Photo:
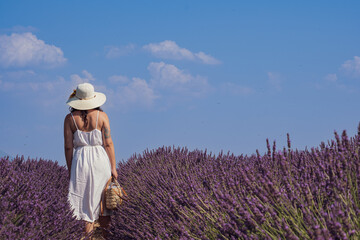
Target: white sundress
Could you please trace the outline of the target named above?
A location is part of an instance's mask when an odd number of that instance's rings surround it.
[[[78,129],[74,118],[72,114],[71,115],[77,129],[74,134],[73,143],[75,151],[74,152],[72,162],[68,197],[71,207],[74,211],[74,216],[79,220],[84,220],[90,222],[97,220],[100,214],[100,202],[103,190],[107,182],[111,176],[111,165],[107,154],[103,146],[102,133],[97,127],[99,112],[98,110],[95,129],[89,132],[85,132]],[[112,214],[112,212],[104,207],[104,216],[108,216]]]

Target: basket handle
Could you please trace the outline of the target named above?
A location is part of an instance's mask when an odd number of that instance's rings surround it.
[[[119,193],[118,195],[121,199],[126,200],[128,200],[128,196],[126,192],[125,191],[114,177],[112,180],[112,182],[118,186],[124,194],[123,195],[125,196],[121,196]]]

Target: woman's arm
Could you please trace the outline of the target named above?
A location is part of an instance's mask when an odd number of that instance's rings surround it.
[[[70,178],[71,173],[71,169],[73,154],[73,133],[70,126],[70,118],[68,114],[65,118],[64,123],[64,144],[65,156],[68,170],[69,174],[69,180]]]
[[[116,163],[114,147],[110,132],[110,125],[109,120],[107,114],[103,112],[102,114],[103,118],[103,125],[101,130],[102,130],[103,137],[104,147],[108,155],[110,161],[111,167],[111,171],[112,175],[116,178],[118,177],[118,174],[116,170]]]

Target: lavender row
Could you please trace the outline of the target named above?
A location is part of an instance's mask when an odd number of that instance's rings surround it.
[[[11,161],[7,158],[0,158],[0,239],[79,239],[83,229],[82,224],[74,219],[67,202],[68,181],[66,169],[55,162],[42,160],[26,160],[22,157],[17,157]]]
[[[349,139],[344,131],[340,137],[335,132],[335,139],[318,147],[302,151],[292,150],[289,138],[287,148],[279,150],[267,141],[268,151],[265,155],[237,156],[228,153],[216,156],[203,151],[189,151],[185,148],[173,148],[165,147],[135,155],[125,163],[119,163],[119,179],[131,198],[115,212],[110,230],[112,239],[359,239],[360,235],[360,170],[359,151],[360,143],[359,134]],[[18,157],[11,161],[7,159],[0,159],[0,239],[79,239],[82,231],[82,223],[73,218],[67,202],[68,179],[66,169],[51,161],[23,159]]]
[[[111,226],[112,239],[320,239],[360,239],[360,186],[359,135],[349,139],[344,131],[341,137],[335,132],[335,139],[326,143],[321,143],[320,147],[301,151],[291,149],[291,144],[288,136],[288,147],[278,150],[274,141],[272,147],[267,140],[268,152],[262,156],[258,153],[251,156],[236,156],[228,153],[215,156],[204,151],[189,151],[185,148],[176,148],[164,147],[151,151],[146,151],[141,155],[135,155],[125,163],[119,163],[119,180],[131,198],[116,211]]]

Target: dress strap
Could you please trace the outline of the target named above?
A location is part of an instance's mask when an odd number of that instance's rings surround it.
[[[75,125],[77,129],[78,130],[79,130],[76,123],[72,113],[70,112]]]
[[[101,111],[98,110],[97,114],[96,125],[95,129],[97,129],[98,122],[99,112]]]

